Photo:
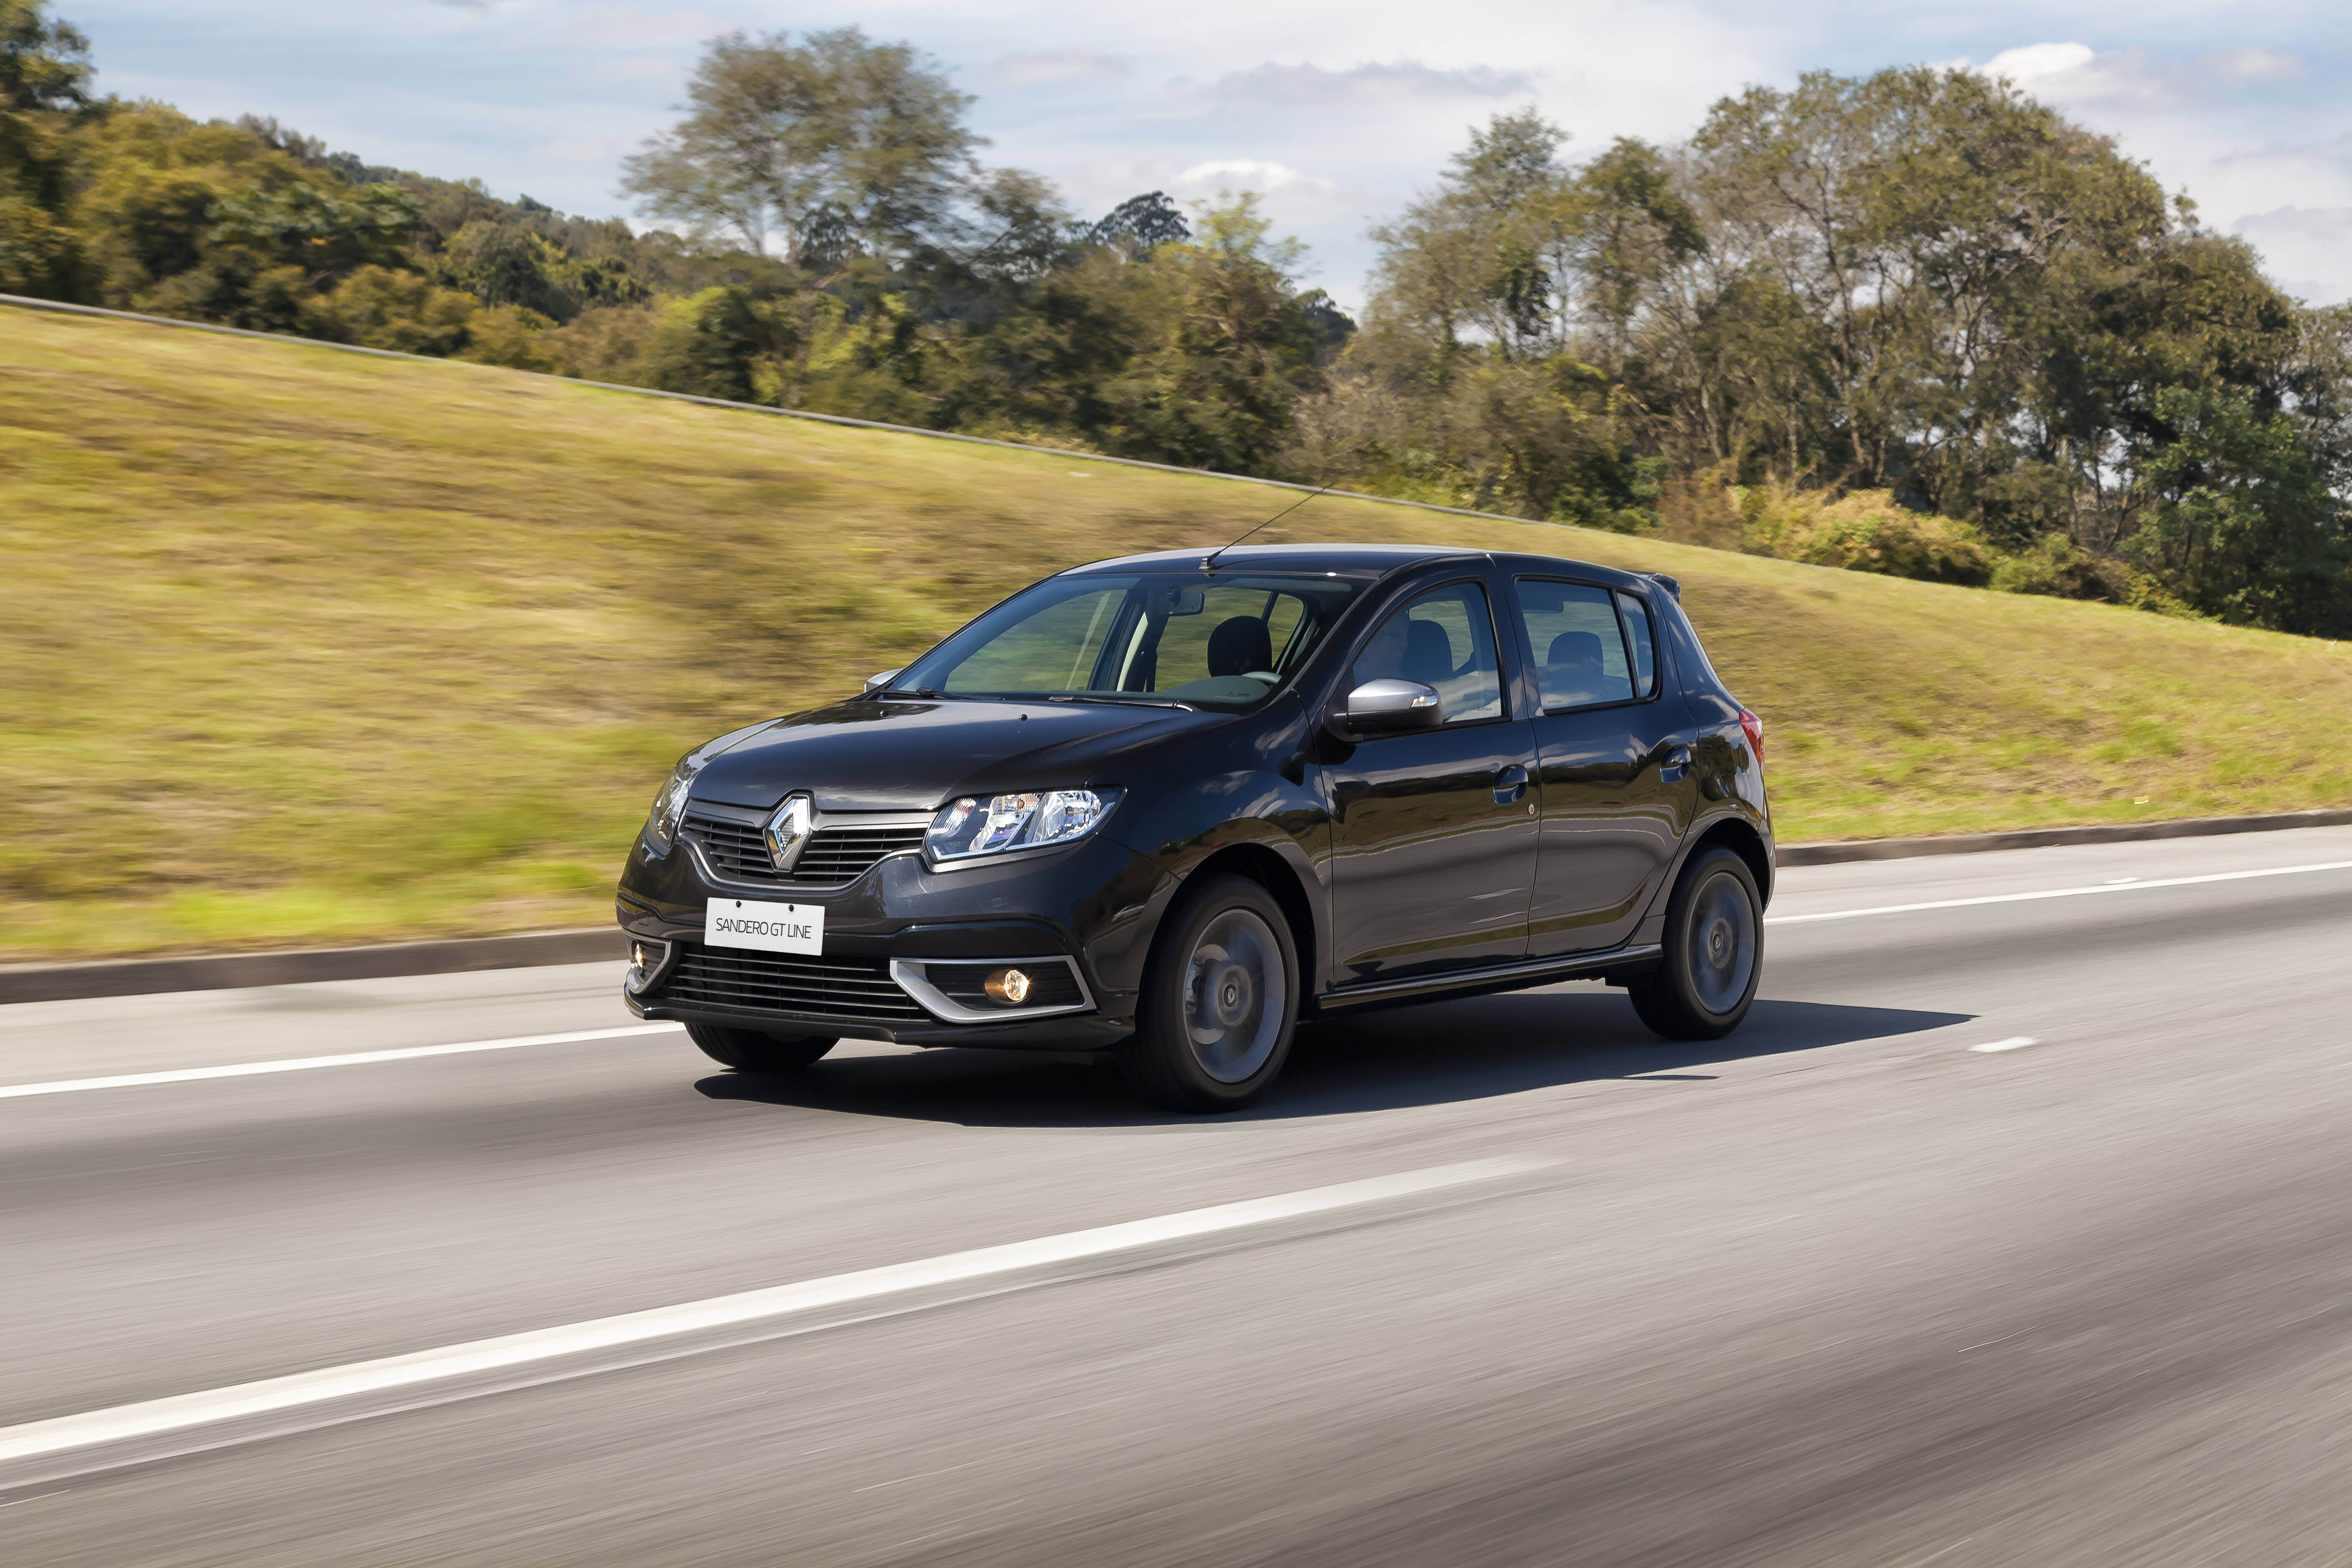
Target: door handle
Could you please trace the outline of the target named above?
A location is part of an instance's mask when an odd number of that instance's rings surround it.
[[[1677,743],[1669,749],[1661,763],[1661,782],[1676,782],[1685,775],[1692,762],[1692,752],[1689,746]]]
[[[1528,787],[1529,774],[1525,767],[1515,764],[1499,769],[1494,776],[1493,795],[1497,805],[1516,805],[1524,795]]]

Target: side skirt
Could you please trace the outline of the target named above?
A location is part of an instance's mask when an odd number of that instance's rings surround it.
[[[1601,977],[1616,985],[1655,969],[1664,952],[1658,944],[1637,944],[1591,953],[1574,954],[1417,976],[1403,980],[1351,986],[1317,997],[1317,1010],[1322,1016],[1368,1007],[1510,991],[1571,980]]]

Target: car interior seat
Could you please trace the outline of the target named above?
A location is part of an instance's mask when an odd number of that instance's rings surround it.
[[[1403,679],[1435,688],[1452,679],[1457,674],[1451,641],[1444,627],[1433,621],[1415,619],[1407,622],[1407,642],[1402,660]]]
[[[1549,644],[1542,684],[1547,702],[1581,702],[1600,700],[1605,681],[1601,639],[1591,631],[1568,631],[1557,635]]]
[[[1265,621],[1246,615],[1228,618],[1213,628],[1206,648],[1207,673],[1213,677],[1244,676],[1255,672],[1271,672],[1273,657],[1270,634]]]

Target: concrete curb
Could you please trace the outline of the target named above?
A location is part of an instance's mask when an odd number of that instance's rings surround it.
[[[455,939],[353,947],[0,968],[0,1005],[617,961],[626,956],[619,930],[602,927],[475,939]],[[2138,841],[2352,825],[2352,808],[2275,814],[1781,847],[1777,853],[1780,867],[1805,866],[2068,845]]]
[[[1991,832],[1978,834],[1787,846],[1778,847],[1777,863],[1783,868],[2072,845],[2156,840],[2335,826],[2352,825],[2352,809],[2324,809],[2292,813]]]
[[[553,965],[624,959],[627,952],[617,926],[483,938],[441,940],[353,947],[0,968],[0,1005]]]

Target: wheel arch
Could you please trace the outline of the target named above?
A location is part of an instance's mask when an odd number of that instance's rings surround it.
[[[1318,974],[1318,933],[1312,899],[1294,867],[1280,853],[1262,843],[1232,844],[1214,851],[1187,874],[1186,882],[1222,873],[1240,876],[1262,885],[1285,915],[1297,947],[1302,994],[1302,1016],[1311,1009],[1311,999],[1320,988],[1314,978]]]
[[[1736,851],[1748,863],[1764,904],[1769,906],[1773,891],[1774,870],[1773,858],[1756,827],[1739,816],[1725,816],[1706,828],[1692,843],[1685,858],[1685,864],[1710,846],[1719,845]]]

